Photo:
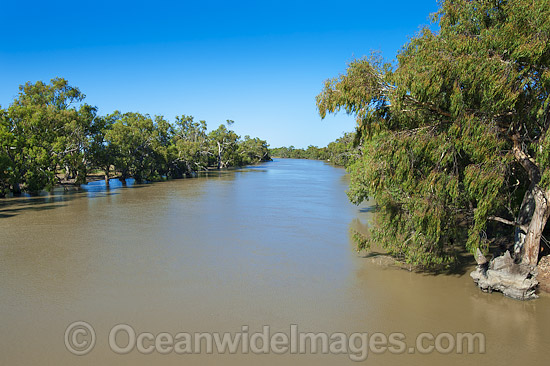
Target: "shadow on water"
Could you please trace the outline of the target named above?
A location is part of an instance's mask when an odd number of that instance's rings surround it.
[[[360,255],[361,258],[369,259],[370,258],[385,257],[389,257],[387,253],[376,251],[370,251],[370,252],[363,254],[365,255]]]
[[[371,205],[371,206],[360,208],[359,211],[361,213],[374,213],[379,211],[379,206],[375,205]]]
[[[66,206],[68,201],[85,198],[86,199],[98,198],[116,195],[120,194],[119,190],[128,189],[137,189],[146,187],[149,183],[141,184],[135,184],[134,179],[128,179],[125,185],[116,179],[112,179],[109,186],[106,186],[104,181],[94,181],[80,187],[71,186],[59,187],[54,188],[51,192],[42,191],[37,195],[24,194],[18,196],[0,199],[0,218],[7,218],[12,217],[27,211],[45,211]]]
[[[474,269],[475,265],[474,258],[465,254],[460,256],[459,260],[451,266],[442,266],[430,269],[414,267],[403,262],[397,257],[392,256],[386,252],[382,251],[370,251],[359,256],[362,258],[374,260],[375,259],[381,259],[380,265],[381,264],[415,273],[419,275],[431,277],[440,276],[454,276],[461,277]]]
[[[448,267],[434,268],[436,269],[420,271],[423,274],[429,276],[437,276],[441,275],[448,276],[461,276],[466,274],[473,270],[476,264],[474,257],[468,252],[464,251],[457,255],[457,261],[452,265]]]
[[[99,180],[93,181],[79,187],[73,186],[59,186],[53,189],[51,192],[43,191],[36,195],[32,195],[25,193],[20,196],[16,196],[0,199],[0,218],[9,218],[26,211],[44,211],[66,206],[68,201],[84,198],[88,199],[106,197],[120,194],[120,190],[143,188],[155,183],[158,184],[164,181],[136,183],[134,179],[128,178],[125,183],[114,177],[108,182],[111,183],[107,186],[104,180]],[[192,177],[181,178],[177,180],[196,179],[194,178],[232,180],[236,171],[245,173],[254,171],[261,171],[254,169],[255,167],[248,167],[241,169],[212,170],[199,173]]]
[[[464,275],[473,270],[476,264],[475,260],[471,253],[464,247],[459,245],[455,245],[454,252],[456,259],[452,265],[442,265],[431,268],[415,267],[404,262],[402,257],[390,255],[383,247],[373,244],[373,247],[365,253],[358,255],[364,259],[379,259],[382,264],[391,266],[397,269],[402,269],[422,275],[427,276],[455,276],[459,277]],[[350,224],[350,232],[356,231],[361,234],[368,236],[370,223],[372,218],[371,215],[379,211],[379,206],[375,204],[359,208],[358,212],[362,214],[368,214],[361,220],[355,217]]]

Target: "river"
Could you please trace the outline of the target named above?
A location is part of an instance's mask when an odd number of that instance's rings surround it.
[[[382,351],[378,355],[369,348],[364,362],[371,365],[544,364],[550,340],[550,297],[546,295],[533,301],[522,302],[479,291],[468,276],[469,268],[452,275],[421,274],[377,264],[377,257],[354,252],[349,229],[367,226],[373,211],[368,202],[358,207],[349,203],[345,194],[349,180],[344,170],[319,161],[279,159],[272,162],[233,171],[216,172],[196,178],[122,187],[117,180],[107,190],[102,182],[93,182],[79,190],[64,192],[60,190],[37,197],[10,198],[0,201],[0,313],[3,327],[0,336],[0,365],[180,365],[184,364],[275,365],[281,364],[314,365],[355,364],[349,352],[289,352],[238,352],[234,354],[205,353],[182,354],[169,346],[152,349],[156,340],[145,338],[146,351],[133,348],[125,354],[116,353],[108,337],[117,324],[131,326],[137,335],[147,331],[155,337],[166,332],[165,340],[183,333],[240,332],[243,339],[269,326],[270,336],[278,331],[291,337],[292,330],[350,337],[355,333],[403,334],[407,347],[398,352]],[[434,334],[483,333],[487,352],[466,354],[419,351],[412,348],[419,333]],[[90,335],[66,333],[69,324],[81,320],[94,327],[95,345],[86,355],[72,355],[67,345],[90,343]],[[132,338],[121,330],[114,339],[120,351]],[[429,338],[423,345],[433,344]]]

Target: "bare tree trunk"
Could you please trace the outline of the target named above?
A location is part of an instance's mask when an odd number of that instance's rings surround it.
[[[521,140],[518,133],[512,137],[514,145],[513,148],[514,155],[519,164],[523,167],[528,175],[531,182],[530,189],[534,202],[533,212],[526,231],[523,245],[519,249],[521,259],[521,263],[534,267],[537,265],[541,237],[550,213],[549,201],[550,193],[537,185],[541,180],[541,173],[540,168],[536,163],[536,161],[523,150]],[[524,199],[524,204],[530,200],[527,193]],[[526,214],[528,216],[530,209],[525,208]],[[520,215],[524,214],[520,211]]]
[[[222,150],[220,142],[217,142],[218,148],[218,169],[221,169],[222,165]]]
[[[535,202],[534,212],[528,227],[523,247],[522,263],[535,267],[537,265],[540,246],[541,237],[550,213],[549,201],[548,199],[549,193],[537,186],[535,186],[533,190],[533,195]]]
[[[71,172],[69,166],[65,165],[65,180],[68,181],[71,177]]]
[[[109,186],[110,182],[109,184],[109,168],[111,167],[107,167],[104,169],[104,173],[105,185],[108,186]]]
[[[529,225],[534,213],[535,205],[535,200],[532,191],[532,186],[526,192],[523,199],[518,216],[516,221],[520,226],[516,226],[515,230],[514,245],[514,256],[519,262],[523,254],[524,245],[526,234],[522,227]]]

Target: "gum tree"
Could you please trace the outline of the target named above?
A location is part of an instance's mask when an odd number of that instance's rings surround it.
[[[191,175],[207,168],[210,151],[207,135],[207,126],[206,121],[202,120],[196,123],[193,116],[182,115],[177,117],[175,121],[175,131],[173,140],[176,151],[176,157],[174,163],[180,175]]]
[[[226,124],[222,124],[215,130],[211,131],[208,135],[211,147],[212,156],[216,156],[216,161],[217,169],[227,168],[226,167],[238,165],[238,156],[236,153],[237,147],[237,143],[240,137],[232,130],[227,128],[235,122],[227,119]]]
[[[27,191],[37,192],[45,188],[51,188],[58,180],[56,174],[58,167],[65,168],[67,172],[75,178],[76,183],[81,183],[85,181],[86,173],[86,157],[90,130],[94,120],[96,112],[95,108],[83,103],[85,96],[78,88],[70,86],[66,80],[61,78],[53,78],[49,84],[41,82],[32,83],[28,82],[20,87],[19,95],[9,107],[5,117],[11,137],[9,141],[10,146],[7,154],[11,168],[11,185],[14,193],[20,192],[20,185],[24,184]]]
[[[111,124],[105,135],[105,140],[114,155],[114,165],[120,173],[120,179],[124,181],[127,177],[133,177],[137,182],[157,180],[168,171],[167,157],[168,153],[167,149],[171,141],[171,125],[162,117],[157,115],[154,119],[147,115],[133,112],[123,113],[116,111],[107,117]]]
[[[488,251],[488,241],[485,234],[488,223],[494,221],[513,227],[515,231],[515,255],[518,261],[534,267],[537,263],[541,239],[550,211],[550,137],[548,133],[550,118],[550,0],[472,0],[441,1],[440,9],[432,18],[441,28],[436,34],[426,27],[402,49],[393,65],[383,63],[378,56],[352,61],[344,75],[327,81],[316,102],[321,116],[343,110],[358,117],[357,141],[362,143],[363,156],[350,167],[352,179],[349,195],[353,202],[358,203],[370,197],[375,199],[380,209],[369,236],[357,238],[361,250],[375,241],[412,264],[427,266],[453,262],[455,243],[465,241],[469,251]],[[510,243],[514,237],[510,229]]]

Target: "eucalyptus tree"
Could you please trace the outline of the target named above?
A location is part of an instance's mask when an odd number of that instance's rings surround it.
[[[90,161],[92,165],[103,170],[104,174],[105,184],[109,185],[111,167],[115,165],[117,161],[117,151],[114,144],[111,144],[106,138],[106,134],[111,128],[115,120],[112,116],[101,116],[96,118],[93,131],[90,137]]]
[[[12,137],[7,155],[12,169],[11,174],[11,180],[12,190],[17,194],[20,190],[20,185],[24,184],[27,191],[36,192],[45,188],[51,188],[58,180],[56,173],[58,166],[64,167],[69,174],[79,183],[84,182],[86,177],[86,155],[88,144],[88,136],[96,114],[96,109],[82,102],[86,96],[77,88],[70,86],[65,79],[55,78],[48,85],[42,82],[30,83],[20,86],[19,95],[9,107],[5,119]]]
[[[330,162],[336,165],[343,166],[348,166],[357,160],[361,155],[361,148],[355,142],[355,133],[345,133],[343,136],[328,144],[326,149],[328,158]]]
[[[174,146],[176,150],[176,154],[174,166],[177,171],[177,176],[185,174],[190,175],[198,171],[204,170],[208,167],[209,155],[211,154],[208,139],[206,121],[202,120],[196,123],[193,116],[182,115],[177,117],[175,121],[175,128],[173,139]]]
[[[239,155],[240,165],[254,164],[271,160],[269,153],[268,145],[266,141],[258,138],[252,138],[247,134],[238,144],[238,148],[237,152]]]
[[[433,17],[440,29],[437,33],[425,28],[405,45],[393,65],[385,63],[376,55],[351,62],[345,74],[327,81],[316,102],[321,116],[343,110],[356,116],[358,138],[362,140],[363,155],[351,168],[350,198],[355,204],[373,196],[380,208],[369,236],[359,238],[359,249],[367,248],[371,243],[378,243],[410,263],[426,266],[453,262],[455,243],[464,240],[469,251],[489,250],[485,231],[489,221],[510,225],[510,243],[516,230],[515,259],[531,266],[537,265],[541,237],[550,212],[550,105],[550,0],[545,0],[456,0],[441,2],[440,9]]]
[[[233,131],[226,127],[234,123],[232,120],[227,120],[226,124],[221,124],[217,129],[212,131],[207,135],[210,142],[211,153],[215,158],[215,163],[218,169],[224,168],[230,166],[239,165],[239,158],[237,152],[238,147],[237,143],[240,137]]]
[[[126,178],[133,177],[137,182],[158,180],[169,172],[169,158],[172,127],[162,116],[156,116],[154,120],[148,115],[133,112],[123,113],[117,111],[106,117],[112,124],[105,134],[105,140],[114,154],[114,166],[120,173],[120,178],[124,182]]]

